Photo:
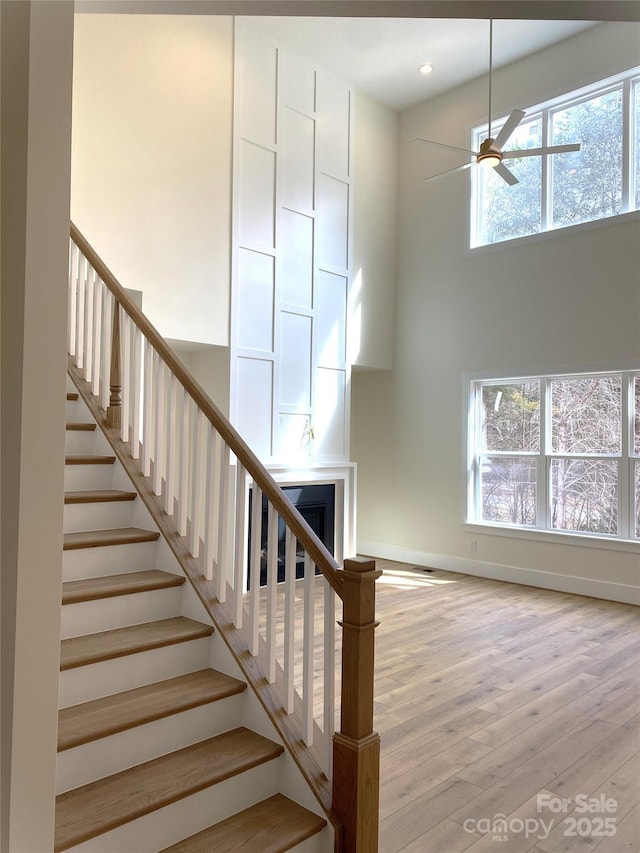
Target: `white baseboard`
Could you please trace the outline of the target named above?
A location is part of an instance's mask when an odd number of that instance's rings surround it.
[[[427,553],[369,541],[359,541],[358,546],[358,554],[384,559],[388,559],[420,566],[507,582],[604,599],[623,603],[640,605],[640,587],[612,582],[498,564],[438,554]]]

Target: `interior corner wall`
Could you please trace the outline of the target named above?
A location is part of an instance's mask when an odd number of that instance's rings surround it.
[[[143,291],[145,312],[165,338],[228,346],[230,267],[231,197],[231,143],[233,71],[233,19],[227,16],[129,15],[77,14],[74,53],[72,219],[124,286]]]
[[[470,556],[464,525],[466,477],[463,376],[475,373],[508,376],[520,372],[538,373],[640,363],[640,230],[637,216],[585,230],[562,230],[525,243],[516,241],[479,252],[466,252],[469,200],[467,171],[429,185],[422,178],[458,164],[455,153],[411,145],[416,135],[467,147],[471,126],[486,120],[487,79],[480,79],[402,113],[400,122],[399,249],[396,339],[393,378],[373,373],[357,376],[352,411],[352,450],[358,465],[358,527],[360,552],[485,575],[612,597],[638,594],[640,567],[638,552],[535,541],[474,532],[478,551]],[[638,64],[639,25],[606,23],[520,61],[494,74],[494,116],[539,102]]]
[[[168,341],[176,350],[177,355],[187,369],[227,419],[229,418],[229,347],[199,347],[192,349],[186,349],[181,345],[176,346],[176,342]]]
[[[1,3],[2,37],[2,382],[2,681],[1,818],[0,849],[5,853],[39,853],[53,849],[62,555],[62,501],[64,469],[65,380],[68,270],[73,2]]]

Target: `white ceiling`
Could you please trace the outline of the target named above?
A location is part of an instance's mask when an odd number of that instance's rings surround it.
[[[279,17],[251,17],[279,41],[394,109],[400,111],[486,73],[489,62],[489,21],[476,19]],[[494,22],[493,64],[496,68],[569,37],[596,24],[586,21],[499,20]],[[433,72],[425,77],[418,72],[418,66],[426,62],[433,64]]]

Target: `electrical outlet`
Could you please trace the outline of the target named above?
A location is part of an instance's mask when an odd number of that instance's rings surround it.
[[[477,551],[477,540],[475,539],[469,539],[468,544],[468,550],[473,552]]]

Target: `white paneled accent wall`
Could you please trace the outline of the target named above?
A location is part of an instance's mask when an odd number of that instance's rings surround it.
[[[347,85],[261,34],[247,21],[237,21],[235,63],[233,276],[231,326],[231,418],[262,461],[295,465],[349,460],[349,396],[350,368],[347,362],[347,339],[352,243],[352,205],[351,143],[353,120],[353,93]]]

